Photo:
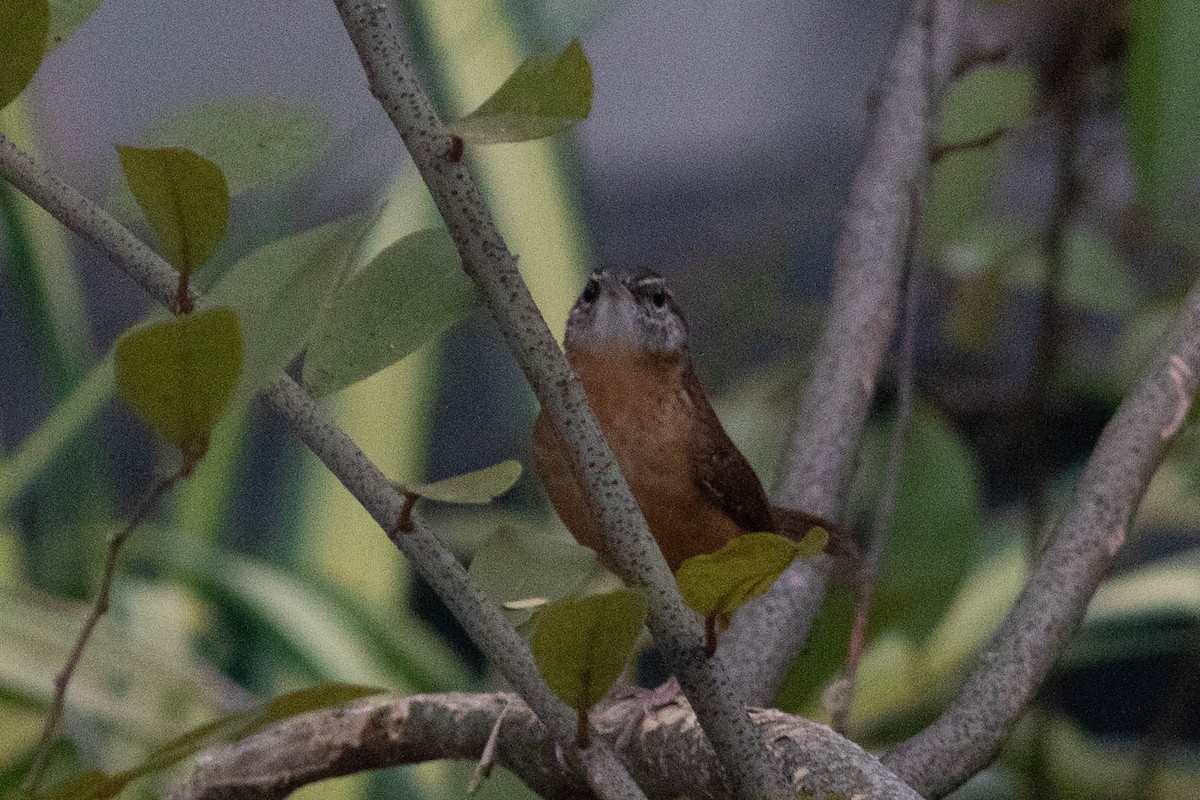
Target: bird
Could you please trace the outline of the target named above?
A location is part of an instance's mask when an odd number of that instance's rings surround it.
[[[772,507],[757,475],[723,428],[698,378],[688,346],[688,324],[664,278],[652,270],[624,271],[601,269],[592,273],[568,316],[563,348],[619,466],[669,567],[675,573],[687,558],[714,552],[745,532],[773,532],[799,539],[814,525],[834,529],[826,520],[797,510]],[[543,409],[533,425],[533,460],[551,502],[567,529],[579,543],[596,551],[603,566],[614,568],[599,517],[590,501],[585,482],[569,454],[564,437]]]

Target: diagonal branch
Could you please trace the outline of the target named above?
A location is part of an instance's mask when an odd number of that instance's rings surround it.
[[[342,709],[325,709],[285,721],[244,740],[206,752],[189,781],[171,794],[169,800],[277,800],[301,787],[324,779],[368,770],[441,759],[476,760],[498,728],[496,760],[546,800],[583,800],[591,795],[578,775],[562,767],[553,740],[523,701],[508,693],[448,693],[397,698],[369,698]],[[651,710],[645,718],[642,698],[630,698],[599,710],[593,718],[594,735],[614,747],[652,800],[675,800],[682,795],[697,800],[727,799],[730,788],[688,706],[682,698]],[[820,725],[775,711],[753,711],[754,720],[769,738],[774,755],[788,772],[801,775],[802,796],[891,798],[918,800],[917,795],[860,748]]]
[[[953,57],[960,0],[913,0],[907,9],[877,93],[866,154],[856,173],[837,249],[834,293],[780,482],[775,491],[776,502],[839,522],[845,511],[846,495],[880,366],[893,333],[897,317],[909,221],[917,215],[912,188],[926,175],[931,141],[931,117],[941,76],[948,74]],[[722,650],[750,702],[769,704],[791,660],[801,648],[824,597],[830,566],[826,560],[793,565],[766,596],[745,607],[726,636]]]
[[[745,798],[782,797],[788,792],[739,700],[723,663],[705,657],[703,633],[698,615],[686,606],[588,404],[582,388],[540,314],[496,226],[482,193],[461,160],[447,158],[453,138],[443,127],[425,91],[387,3],[376,0],[334,0],[367,75],[370,89],[388,114],[414,160],[458,248],[464,268],[482,294],[505,341],[524,372],[542,406],[561,433],[596,506],[619,571],[629,583],[647,588],[650,630],[729,772],[737,794]]]
[[[470,582],[461,564],[414,515],[412,533],[390,535],[394,543],[432,586],[476,642],[538,714],[566,752],[584,761],[598,795],[626,800],[638,800],[644,796],[606,747],[595,747],[579,753],[574,746],[576,714],[553,695],[540,676],[527,643],[487,598]],[[50,174],[0,133],[0,174],[69,228],[98,246],[122,269],[159,302],[169,306],[177,299],[176,272],[156,253],[95,204]],[[290,378],[283,377],[264,394],[288,425],[334,473],[385,530],[393,531],[404,502],[381,472],[336,425],[325,410]]]
[[[1200,281],[1192,289],[1172,335],[1135,392],[1125,400],[1104,431],[1087,462],[1072,499],[1041,558],[1005,620],[992,637],[956,701],[931,726],[892,750],[884,762],[925,797],[941,798],[990,763],[1083,618],[1086,607],[1120,545],[1143,494],[1168,445],[1183,424],[1197,389],[1200,372]]]

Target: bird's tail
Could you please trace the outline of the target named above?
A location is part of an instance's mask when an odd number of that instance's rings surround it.
[[[799,542],[814,527],[824,528],[829,537],[826,552],[852,574],[860,564],[862,556],[861,549],[851,531],[822,517],[794,509],[772,505],[771,510],[777,533]]]

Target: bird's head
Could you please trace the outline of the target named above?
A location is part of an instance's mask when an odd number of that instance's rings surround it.
[[[565,340],[567,348],[596,351],[608,349],[632,349],[648,354],[664,356],[686,353],[687,344],[687,325],[661,275],[649,270],[630,272],[598,270],[592,273],[583,291],[570,312],[567,324]]]

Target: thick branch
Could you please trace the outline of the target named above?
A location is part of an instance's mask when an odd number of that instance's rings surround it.
[[[450,694],[368,699],[344,709],[323,710],[288,720],[248,739],[205,753],[188,783],[172,794],[170,800],[272,800],[318,780],[362,771],[444,758],[477,760],[499,715],[503,711],[496,759],[546,800],[576,800],[592,796],[576,774],[564,769],[555,752],[554,742],[526,705],[513,694]],[[674,800],[680,796],[708,800],[728,797],[729,787],[722,771],[712,769],[716,758],[684,699],[652,708],[643,718],[644,698],[639,695],[611,705],[594,715],[594,734],[618,751],[652,800]],[[772,710],[754,712],[754,721],[782,765],[794,777],[793,790],[823,796],[917,799],[911,790],[881,767],[875,758],[823,726]]]
[[[390,537],[449,607],[482,650],[538,713],[567,753],[574,754],[576,714],[557,699],[542,680],[526,642],[488,599],[472,584],[457,560],[418,519],[414,519],[413,532]],[[169,306],[176,298],[176,272],[152,250],[100,208],[50,174],[0,134],[0,173],[56,217],[62,224],[99,246],[116,264],[160,302]],[[386,532],[394,530],[403,502],[384,475],[335,424],[324,409],[291,379],[284,376],[264,394],[292,429],[334,473]],[[635,800],[643,796],[606,747],[593,747],[580,755],[601,796]]]
[[[837,249],[834,293],[782,475],[775,492],[776,503],[839,521],[844,512],[846,494],[879,369],[895,327],[910,219],[918,212],[911,203],[913,185],[925,175],[930,151],[930,120],[936,88],[929,76],[948,71],[959,2],[913,0],[903,20],[877,94],[867,151],[856,173]],[[823,599],[830,568],[825,561],[794,565],[765,597],[746,607],[737,617],[721,648],[750,702],[770,703],[790,661],[802,646]]]
[[[745,711],[722,663],[705,658],[703,633],[698,616],[686,606],[588,404],[582,388],[540,314],[496,226],[482,194],[462,161],[445,158],[453,139],[445,130],[420,83],[410,55],[397,31],[389,5],[378,0],[334,0],[365,69],[370,88],[392,120],[429,189],[462,258],[464,269],[480,290],[505,341],[524,372],[542,406],[559,429],[595,503],[617,566],[627,582],[648,589],[649,627],[668,664],[695,707],[701,722],[731,774],[737,793],[747,797],[780,796],[785,789]]]
[[[1169,342],[1133,394],[1127,398],[1107,426],[1086,465],[1072,499],[1036,567],[1002,625],[989,641],[957,700],[933,725],[900,745],[884,761],[926,798],[943,797],[991,761],[1083,618],[1088,603],[1124,538],[1132,517],[1168,443],[1182,426],[1196,390],[1200,367],[1200,285],[1194,286]]]

